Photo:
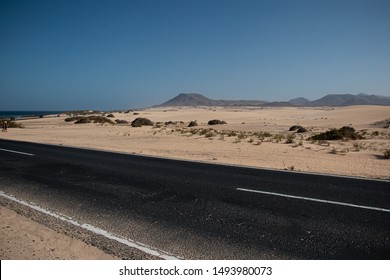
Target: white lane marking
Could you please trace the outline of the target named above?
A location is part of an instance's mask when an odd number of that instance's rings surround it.
[[[270,192],[256,190],[240,188],[236,188],[236,190],[241,191],[249,192],[258,193],[283,197],[298,199],[311,201],[325,203],[339,205],[351,207],[360,208],[379,211],[388,212],[390,212],[390,209],[381,208],[368,206],[359,205],[341,202],[325,200],[307,197],[296,196]]]
[[[186,162],[208,164],[220,166],[237,167],[241,168],[257,170],[262,171],[268,171],[288,173],[297,174],[304,174],[316,176],[322,176],[340,178],[347,178],[351,179],[368,181],[385,182],[390,182],[390,178],[386,178],[382,179],[379,178],[361,177],[350,175],[341,175],[326,173],[315,172],[303,171],[294,171],[272,168],[263,167],[257,166],[251,166],[239,164],[227,163],[223,163],[213,162],[202,160],[194,160],[184,159],[172,157],[153,155],[138,154],[134,152],[124,152],[98,148],[67,145],[58,144],[40,143],[42,145],[65,148],[70,148],[91,151],[96,151],[116,154],[136,156],[140,157],[153,158],[151,159],[157,158],[165,160],[169,160]],[[17,140],[21,142],[30,144],[34,142],[23,141]]]
[[[14,153],[25,155],[32,156],[34,156],[34,154],[27,153],[18,151],[4,149],[0,148],[0,151],[4,151]]]
[[[6,198],[33,209],[61,220],[82,228],[99,235],[101,235],[109,239],[117,241],[130,247],[135,248],[141,251],[151,255],[159,257],[166,260],[179,260],[183,258],[147,245],[130,239],[125,238],[105,230],[86,223],[81,223],[67,216],[61,214],[57,214],[50,211],[34,204],[25,201],[17,198],[13,196],[0,191],[0,195]]]

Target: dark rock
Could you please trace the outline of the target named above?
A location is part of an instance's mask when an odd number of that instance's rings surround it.
[[[208,123],[208,125],[216,125],[227,124],[225,121],[217,120],[210,120]]]
[[[127,124],[129,123],[125,120],[120,120],[118,119],[114,121],[118,124]]]
[[[138,118],[134,120],[131,124],[132,127],[140,127],[144,125],[149,126],[153,126],[153,122],[148,119],[144,118]]]
[[[297,133],[301,133],[308,132],[306,131],[308,130],[303,127],[299,125],[295,125],[291,127],[290,127],[289,131],[296,131]]]
[[[290,127],[289,131],[295,131],[299,129],[300,128],[302,127],[298,125],[292,125],[294,126]]]

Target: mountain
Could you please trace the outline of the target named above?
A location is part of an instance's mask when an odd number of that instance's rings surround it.
[[[157,106],[161,107],[180,106],[223,106],[223,103],[219,102],[220,101],[210,99],[200,94],[194,93],[181,93],[175,97]]]
[[[159,105],[156,105],[156,107],[160,107],[183,106],[260,106],[266,103],[265,101],[251,100],[216,100],[210,99],[200,94],[194,93],[181,93],[173,98]]]
[[[364,105],[390,105],[390,99],[385,97],[380,97],[375,95],[357,94],[359,95],[345,94],[330,94],[321,98],[307,103],[305,106],[310,106],[314,107],[319,106],[343,106]]]
[[[156,107],[189,106],[254,106],[277,107],[305,106],[309,107],[330,106],[334,107],[337,106],[370,105],[383,105],[390,106],[390,97],[371,95],[361,93],[356,95],[348,94],[330,94],[313,101],[309,101],[308,99],[301,97],[293,99],[287,102],[269,102],[258,100],[216,100],[210,99],[200,94],[194,93],[181,93],[175,97],[159,105],[153,106]]]
[[[297,97],[299,98],[295,98],[288,101],[290,104],[300,106],[304,105],[310,102],[311,101],[303,97]]]

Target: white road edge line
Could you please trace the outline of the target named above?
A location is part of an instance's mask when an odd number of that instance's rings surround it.
[[[360,208],[371,210],[387,212],[390,212],[390,209],[381,208],[368,206],[359,205],[341,202],[332,201],[313,198],[289,195],[278,193],[269,192],[256,190],[240,188],[236,188],[236,190],[240,191],[257,193],[276,196],[291,198],[305,200],[324,203],[339,205],[351,207]]]
[[[13,201],[38,211],[56,218],[87,230],[96,234],[101,235],[109,239],[114,240],[130,247],[135,248],[141,251],[151,255],[159,257],[166,260],[179,260],[183,259],[183,258],[147,245],[130,239],[125,238],[105,230],[86,223],[81,223],[71,218],[61,214],[57,214],[50,211],[32,203],[30,203],[12,196],[0,191],[0,196],[2,196]]]
[[[4,151],[14,153],[25,155],[32,156],[34,156],[34,154],[27,153],[18,151],[4,149],[0,148],[0,151]]]

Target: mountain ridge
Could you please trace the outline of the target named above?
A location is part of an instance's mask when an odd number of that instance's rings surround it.
[[[259,106],[267,103],[266,101],[256,100],[218,100],[210,99],[200,94],[196,93],[180,93],[175,97],[159,105],[154,106],[157,107],[181,106]]]
[[[152,107],[200,106],[242,106],[287,107],[299,107],[304,106],[309,107],[332,106],[332,107],[341,106],[368,105],[377,105],[390,106],[390,97],[373,95],[369,95],[362,93],[356,95],[350,94],[328,94],[316,100],[311,101],[303,97],[294,98],[288,101],[276,101],[270,102],[262,100],[215,100],[198,93],[180,93],[175,97],[161,104]]]

